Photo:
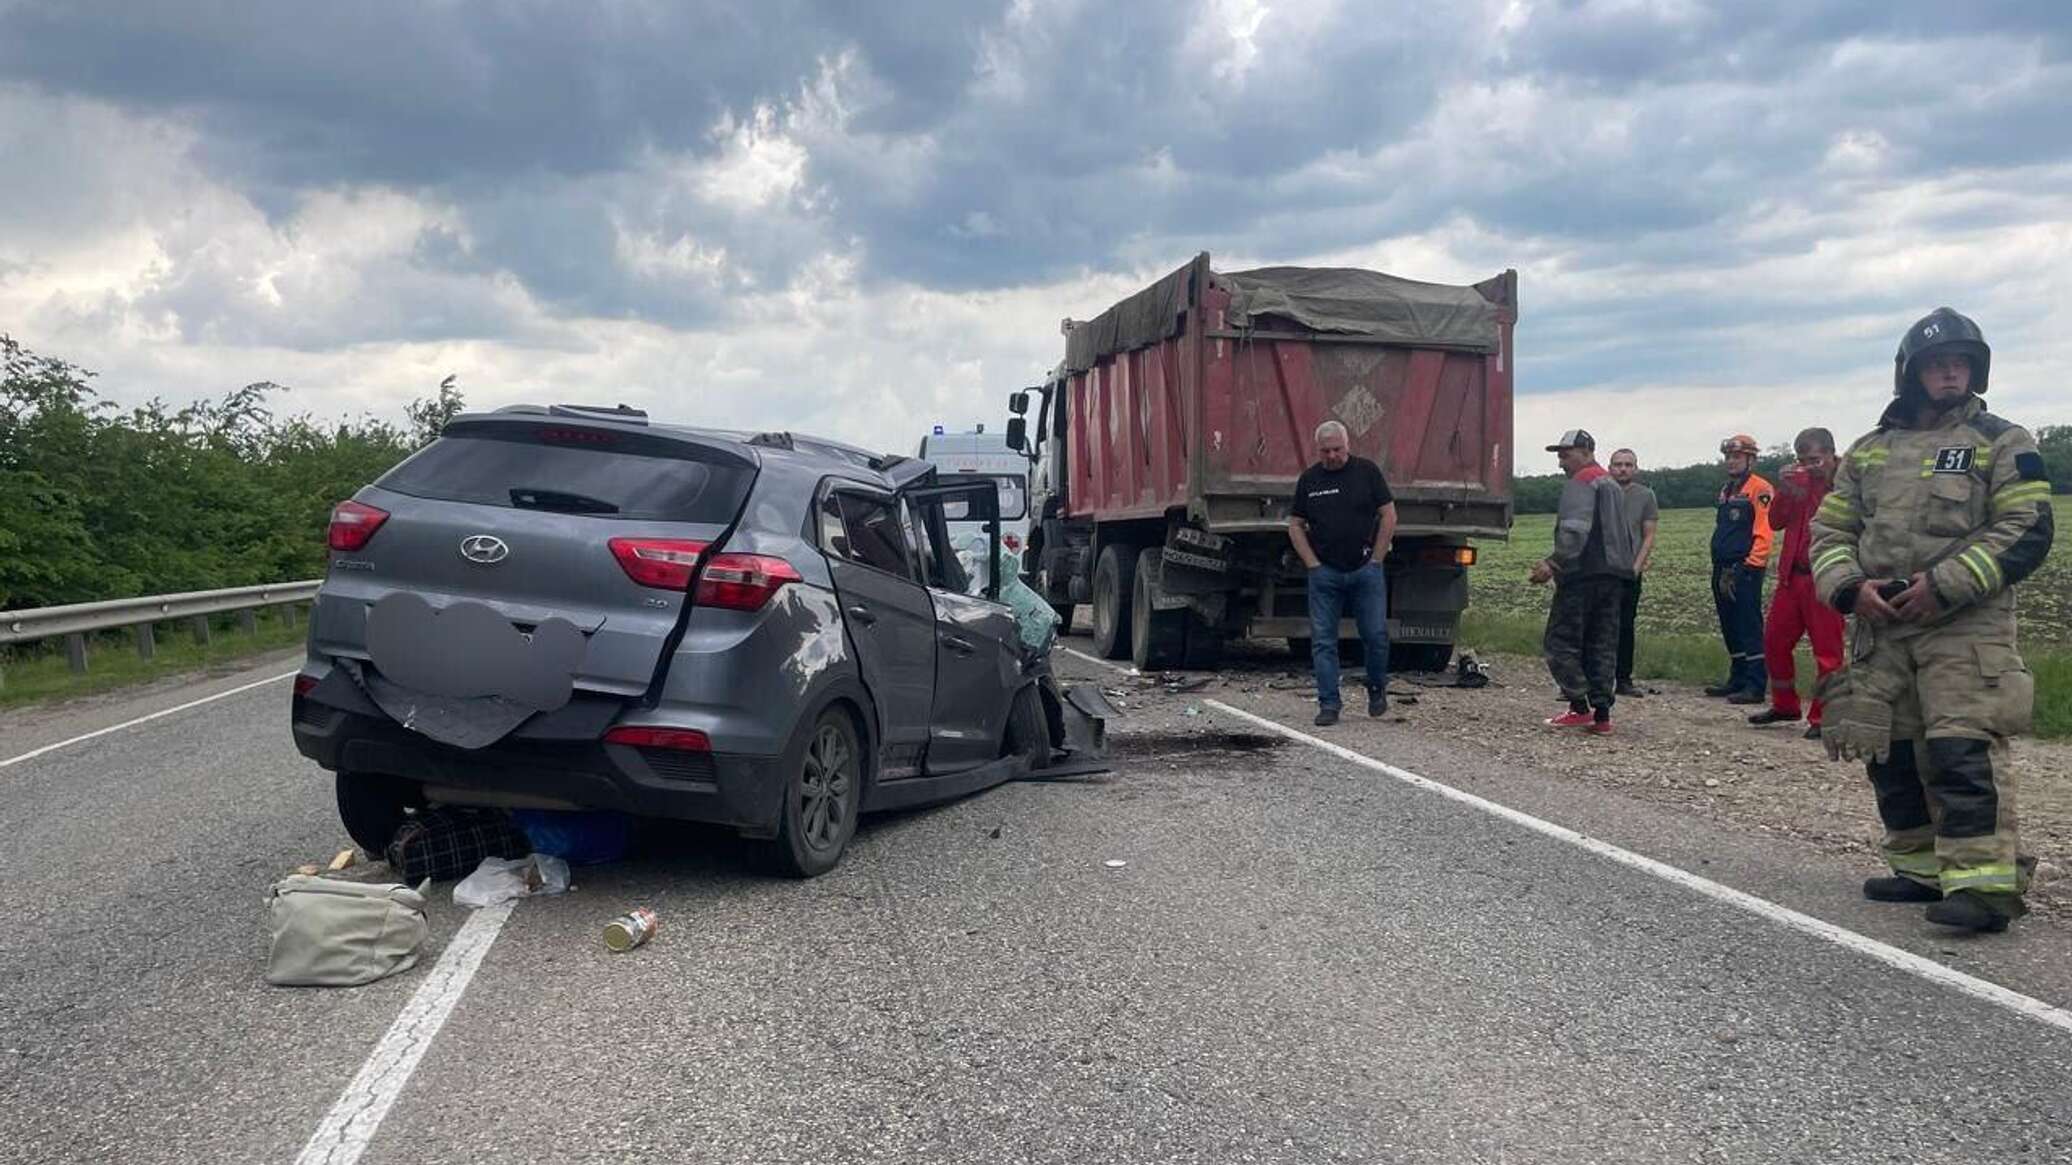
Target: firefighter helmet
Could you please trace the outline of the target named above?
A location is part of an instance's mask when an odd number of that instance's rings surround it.
[[[1975,321],[1947,307],[1940,307],[1913,324],[1903,336],[1895,357],[1895,396],[1918,386],[1919,359],[1930,351],[1953,348],[1969,356],[1972,366],[1971,393],[1983,394],[1987,388],[1991,351]]]
[[[1756,456],[1760,454],[1760,448],[1752,436],[1745,434],[1736,434],[1720,442],[1720,452],[1724,455],[1740,453]]]

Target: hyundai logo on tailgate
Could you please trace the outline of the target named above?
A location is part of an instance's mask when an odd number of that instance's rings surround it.
[[[478,534],[465,538],[460,545],[460,551],[463,557],[472,562],[485,565],[492,565],[502,561],[509,556],[509,547],[502,539],[486,534]]]

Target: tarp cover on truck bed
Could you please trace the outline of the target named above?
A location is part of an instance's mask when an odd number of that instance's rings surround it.
[[[1488,353],[1498,347],[1498,308],[1477,287],[1426,283],[1361,269],[1272,267],[1212,275],[1233,293],[1227,321],[1236,328],[1270,328],[1277,319],[1313,331],[1367,338],[1383,343]],[[1090,369],[1101,357],[1142,347],[1180,333],[1184,314],[1199,291],[1191,284],[1202,263],[1189,264],[1073,329],[1068,336],[1065,372],[1072,373]]]

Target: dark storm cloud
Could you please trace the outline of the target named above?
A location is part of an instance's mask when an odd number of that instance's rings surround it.
[[[1853,224],[1863,189],[2072,159],[2072,12],[2060,3],[1540,3],[1508,26],[1502,5],[1348,4],[1326,16],[1282,4],[1238,40],[1212,2],[867,4],[774,0],[721,3],[240,5],[53,1],[0,8],[0,78],[55,100],[84,98],[195,128],[189,157],[280,223],[316,192],[384,184],[452,211],[359,285],[392,301],[327,322],[220,317],[249,278],[213,260],[173,272],[153,295],[194,329],[255,338],[277,327],[295,344],[493,334],[521,326],[503,299],[468,287],[507,275],[550,315],[642,319],[689,329],[716,325],[747,292],[775,290],[835,259],[859,259],[859,278],[950,290],[1007,287],[1132,264],[1167,269],[1200,248],[1272,259],[1327,253],[1458,222],[1559,255],[1567,271],[1712,269],[1805,252]],[[1663,299],[1638,285],[1574,297],[1535,324],[1548,344],[1530,377],[1537,387],[1644,378],[1677,353],[1715,362],[1746,356],[1718,335],[1775,315],[1897,311],[1905,292],[1862,291],[1811,306],[1774,287]],[[800,152],[799,171],[752,198],[715,197],[694,172],[740,152],[760,108],[762,134]],[[1969,230],[2021,209],[1957,202],[1914,220],[1927,232]],[[112,165],[79,168],[89,184],[120,181]],[[86,188],[74,206],[109,201]]]
[[[904,6],[898,22],[862,20],[850,13],[877,7],[805,0],[737,0],[717,3],[475,4],[382,0],[353,4],[167,2],[141,5],[115,0],[57,0],[17,5],[1,15],[0,74],[57,92],[97,97],[148,112],[188,110],[210,128],[209,154],[259,181],[319,185],[349,180],[429,185],[611,170],[645,146],[696,147],[719,112],[790,94],[821,58],[852,46],[906,71],[883,116],[901,126],[944,99],[946,82],[967,69],[983,10],[953,1]]]

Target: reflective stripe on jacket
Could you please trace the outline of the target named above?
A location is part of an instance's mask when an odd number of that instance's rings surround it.
[[[2023,427],[1993,416],[1975,396],[1919,428],[1913,427],[1912,403],[1895,400],[1874,430],[1850,446],[1837,470],[1835,486],[1815,513],[1813,567],[1819,597],[1829,605],[1867,579],[1905,580],[1925,571],[1946,614],[1977,603],[2012,601],[2005,591],[2043,564],[2055,535],[2047,470],[2033,438]]]
[[[1770,483],[1758,475],[1750,473],[1741,478],[1730,480],[1719,495],[1712,545],[1712,559],[1715,566],[1739,563],[1760,569],[1767,566],[1774,536],[1769,514],[1774,494]]]

